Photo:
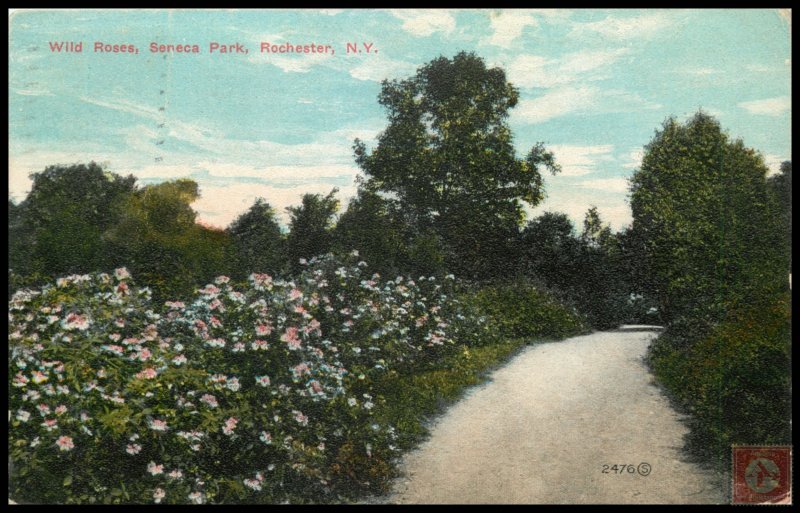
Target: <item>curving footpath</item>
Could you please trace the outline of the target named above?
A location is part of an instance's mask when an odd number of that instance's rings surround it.
[[[626,327],[617,331],[597,333],[528,347],[505,366],[493,373],[490,383],[472,390],[433,425],[430,439],[405,457],[391,495],[379,501],[391,503],[467,503],[672,504],[725,503],[725,477],[711,474],[686,461],[682,439],[687,429],[653,380],[643,361],[649,342],[658,334],[653,329]]]

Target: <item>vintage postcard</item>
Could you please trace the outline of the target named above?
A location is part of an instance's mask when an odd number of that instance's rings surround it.
[[[22,504],[791,504],[791,9],[10,9],[9,13],[8,328],[9,503]]]

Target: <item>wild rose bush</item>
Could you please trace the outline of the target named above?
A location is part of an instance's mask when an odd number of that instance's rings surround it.
[[[9,303],[9,446],[12,471],[11,496],[19,500],[66,503],[214,503],[335,502],[376,486],[369,479],[383,475],[396,453],[394,429],[372,416],[381,398],[372,385],[386,372],[408,372],[436,361],[459,343],[467,343],[490,329],[478,319],[464,317],[452,295],[452,278],[440,283],[432,278],[381,280],[352,254],[346,262],[327,256],[312,260],[296,281],[283,281],[264,274],[252,274],[246,284],[234,284],[224,275],[197,291],[194,302],[152,305],[149,289],[134,287],[128,271],[61,278],[53,286],[15,292]]]

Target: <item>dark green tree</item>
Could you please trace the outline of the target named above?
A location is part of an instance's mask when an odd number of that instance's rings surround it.
[[[447,265],[460,274],[473,277],[499,276],[508,273],[504,263],[514,260],[513,245],[524,216],[523,204],[536,205],[543,197],[541,166],[557,172],[553,156],[537,143],[524,160],[517,158],[507,121],[508,111],[518,103],[518,90],[508,82],[502,68],[488,68],[482,59],[474,54],[462,52],[451,59],[440,57],[421,67],[413,77],[403,80],[383,81],[379,102],[387,111],[389,124],[379,137],[377,146],[370,154],[362,141],[356,140],[354,146],[356,161],[367,176],[365,185],[368,189],[394,194],[414,226],[421,230],[433,229],[446,245]]]
[[[772,176],[768,178],[768,186],[777,206],[777,217],[781,220],[783,239],[784,257],[787,261],[789,273],[791,270],[791,251],[792,229],[792,166],[791,161],[783,161],[780,167],[780,173]]]
[[[9,227],[9,256],[11,268],[18,274],[29,275],[53,276],[102,270],[111,265],[115,257],[103,241],[104,232],[119,221],[121,215],[120,206],[135,191],[135,180],[134,176],[122,177],[108,171],[92,161],[89,165],[48,166],[44,171],[30,175],[33,181],[31,191],[23,202],[13,210],[13,223]]]
[[[286,241],[286,253],[289,263],[290,271],[294,274],[299,273],[303,266],[299,262],[301,258],[306,259],[326,253],[332,250],[334,218],[340,204],[335,196],[339,189],[334,188],[326,197],[319,194],[304,194],[301,205],[294,207],[286,207],[290,217],[289,232]]]
[[[546,212],[531,220],[520,235],[522,262],[525,274],[545,284],[548,288],[572,298],[582,275],[580,267],[582,250],[581,242],[575,232],[573,224],[566,214],[558,212]]]
[[[384,275],[391,276],[405,272],[409,266],[409,258],[407,242],[407,233],[409,228],[402,218],[393,202],[383,198],[378,194],[361,188],[357,196],[351,199],[347,209],[339,218],[334,231],[335,249],[339,252],[358,250],[362,258],[369,264],[371,269]]]
[[[632,177],[631,200],[635,228],[645,240],[645,251],[663,316],[668,323],[681,318],[690,322],[694,334],[702,334],[724,318],[727,312],[770,297],[786,288],[786,273],[781,255],[781,237],[773,199],[768,193],[766,177],[767,168],[760,154],[744,146],[741,140],[731,140],[714,118],[701,112],[684,124],[669,118],[647,146],[641,168]]]
[[[610,249],[614,242],[612,232],[610,226],[603,224],[596,206],[591,206],[585,215],[583,223],[583,230],[581,234],[581,240],[589,246],[595,248],[603,248]]]
[[[282,270],[287,263],[284,252],[284,236],[277,220],[275,211],[263,198],[258,198],[249,210],[237,217],[227,229],[231,239],[232,259],[235,263],[237,278],[244,278],[252,272],[257,272],[275,274]]]
[[[190,204],[199,198],[199,189],[197,183],[188,179],[180,179],[147,186],[136,191],[122,206],[122,215],[119,223],[105,232],[104,237],[116,255],[115,266],[126,265],[139,283],[150,286],[154,291],[154,296],[157,301],[184,298],[195,289],[217,275],[230,273],[234,268],[227,261],[229,236],[223,231],[202,226],[196,223],[196,214]]]

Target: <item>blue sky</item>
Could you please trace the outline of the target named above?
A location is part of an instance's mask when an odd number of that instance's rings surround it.
[[[547,199],[530,213],[564,211],[578,224],[591,204],[617,229],[630,222],[626,182],[640,162],[643,147],[668,115],[684,119],[701,108],[717,117],[730,134],[761,152],[772,170],[791,157],[791,14],[768,10],[90,10],[22,11],[11,14],[9,50],[9,196],[21,201],[31,185],[27,175],[51,164],[97,161],[119,174],[134,174],[143,185],[187,176],[198,181],[203,196],[193,205],[202,221],[222,228],[262,196],[286,219],[284,207],[298,203],[303,193],[325,193],[338,186],[343,207],[355,191],[356,168],[351,151],[356,136],[371,145],[387,121],[377,99],[382,78],[404,78],[435,57],[473,50],[491,65],[505,68],[509,80],[519,88],[521,101],[508,118],[521,157],[538,141],[546,142],[564,168],[560,176],[545,176]],[[261,54],[260,42],[331,45],[334,54]],[[148,49],[151,44],[198,44],[200,54],[155,54]],[[93,52],[95,42],[135,45],[139,54]],[[247,54],[209,54],[209,43],[242,44]],[[82,53],[51,52],[49,42],[83,42]],[[362,53],[346,54],[347,42],[359,43]],[[362,43],[374,44],[366,53]]]

